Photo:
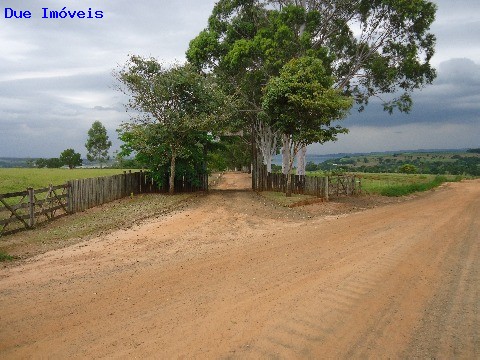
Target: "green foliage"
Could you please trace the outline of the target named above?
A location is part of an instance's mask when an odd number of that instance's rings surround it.
[[[440,185],[444,182],[461,181],[466,177],[448,175],[444,176],[412,174],[376,173],[360,173],[357,175],[361,178],[362,188],[363,191],[369,194],[375,194],[387,196],[403,196],[415,192],[426,191]]]
[[[305,169],[306,171],[313,172],[319,170],[321,170],[320,169],[319,165],[318,165],[313,162],[309,161],[310,162],[307,162]]]
[[[187,53],[187,57],[191,63],[200,68],[213,71],[221,80],[222,85],[226,91],[235,95],[242,110],[236,118],[236,124],[231,124],[237,129],[241,129],[245,132],[250,131],[250,125],[260,115],[262,99],[262,89],[272,76],[278,76],[283,66],[290,60],[303,54],[322,59],[325,64],[329,64],[333,58],[328,56],[327,51],[323,47],[315,48],[311,46],[312,35],[307,31],[300,37],[298,31],[307,21],[307,27],[313,27],[321,20],[317,17],[307,16],[306,10],[296,6],[286,6],[279,10],[268,8],[264,2],[222,0],[217,3],[209,20],[209,27],[203,31],[191,42]]]
[[[212,140],[211,134],[223,129],[230,115],[233,102],[228,100],[215,81],[213,76],[202,74],[189,64],[166,67],[153,58],[143,58],[139,56],[131,56],[127,63],[116,72],[115,76],[123,86],[121,90],[131,97],[127,106],[136,116],[131,123],[124,123],[119,130],[120,138],[125,144],[122,148],[122,155],[136,154],[136,159],[150,169],[159,182],[164,182],[164,175],[168,173],[170,177],[170,192],[174,191],[174,181],[177,164],[179,158],[178,170],[183,174],[189,174],[193,171],[206,171],[204,151]],[[167,163],[170,163],[170,170],[166,170]]]
[[[279,76],[271,78],[265,87],[262,107],[270,120],[272,128],[287,136],[291,142],[290,153],[290,161],[287,174],[291,174],[293,163],[293,159],[301,147],[314,143],[323,143],[327,141],[335,141],[338,133],[346,133],[347,129],[337,125],[333,127],[332,122],[343,119],[352,105],[352,100],[331,87],[334,81],[332,77],[328,75],[321,60],[311,57],[302,57],[288,62],[282,69]],[[291,196],[290,181],[290,175],[287,181],[287,196]]]
[[[473,149],[468,149],[467,152],[470,153],[475,153],[480,154],[480,148],[471,148]]]
[[[281,68],[291,59],[304,56],[311,56],[322,60],[329,73],[337,79],[335,87],[353,96],[362,109],[372,96],[380,94],[400,94],[384,101],[384,109],[390,113],[396,108],[402,111],[409,111],[412,105],[410,92],[432,82],[436,74],[429,62],[434,54],[435,38],[428,30],[435,19],[436,5],[428,0],[405,1],[401,0],[347,1],[338,1],[333,4],[328,1],[295,2],[276,0],[253,1],[221,0],[215,6],[209,21],[209,26],[190,43],[187,58],[198,67],[212,69],[226,78],[228,84],[234,83],[250,104],[259,104],[260,95],[258,89],[267,82],[270,76],[277,76]]]
[[[403,164],[403,165],[399,167],[398,171],[401,173],[409,174],[413,174],[418,172],[418,170],[416,166],[411,164]]]
[[[40,168],[44,168],[46,167],[46,163],[47,159],[41,158],[37,159],[34,162],[35,167]]]
[[[70,169],[72,169],[78,166],[81,166],[83,161],[82,162],[81,156],[80,154],[75,152],[74,149],[66,149],[60,154],[60,158],[59,158],[63,165],[67,165]]]
[[[251,154],[249,141],[250,140],[240,136],[224,136],[219,138],[220,142],[215,143],[216,147],[210,150],[208,156],[208,169],[211,171],[221,171],[237,169],[241,169],[244,167],[249,167],[251,163]]]
[[[0,262],[12,261],[16,258],[3,252],[0,252]]]
[[[88,138],[85,146],[88,152],[87,155],[87,159],[90,161],[98,161],[101,168],[103,163],[109,160],[108,151],[113,143],[107,139],[109,139],[106,129],[100,121],[95,121],[92,125],[88,132]]]
[[[35,160],[35,166],[38,168],[59,168],[63,166],[64,165],[62,161],[58,158],[50,158],[48,159],[40,158]]]
[[[433,174],[442,174],[465,175],[480,176],[480,156],[474,153],[463,152],[463,153],[454,152],[450,153],[425,153],[409,153],[388,155],[384,155],[354,156],[348,159],[344,158],[331,159],[319,165],[322,170],[329,170],[343,168],[343,170],[373,173],[391,173],[398,172],[401,167],[406,164],[412,165],[417,169],[416,173]],[[364,162],[367,158],[367,163]]]
[[[336,139],[336,134],[345,133],[347,129],[337,126],[331,126],[331,122],[344,118],[352,104],[352,100],[332,88],[335,79],[328,75],[321,60],[310,57],[302,57],[288,62],[282,69],[279,76],[271,79],[267,84],[264,90],[263,108],[270,118],[273,127],[283,133],[291,136],[292,140],[303,145],[308,145],[316,142],[322,143]]]
[[[112,166],[111,165],[112,168],[123,169],[142,169],[144,166],[140,163],[139,163],[137,159],[125,156],[122,152],[123,151],[117,151],[119,152],[115,152],[115,160]]]
[[[436,176],[432,181],[424,183],[416,183],[403,185],[391,186],[382,190],[380,194],[384,196],[395,197],[404,196],[413,193],[418,192],[427,191],[439,186],[448,180],[442,176]]]

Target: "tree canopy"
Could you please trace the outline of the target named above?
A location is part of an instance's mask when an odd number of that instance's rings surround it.
[[[149,162],[152,171],[157,172],[165,163],[170,162],[170,192],[174,192],[174,183],[177,159],[186,159],[198,153],[198,147],[202,148],[211,140],[207,133],[213,133],[223,128],[228,117],[228,102],[211,76],[205,75],[199,72],[192,66],[188,64],[167,67],[154,58],[144,58],[137,56],[131,56],[127,63],[116,72],[116,77],[123,85],[122,90],[131,97],[127,106],[133,113],[133,122],[123,124],[120,131],[122,139],[128,144],[124,149],[128,151],[135,151],[139,157]]]
[[[100,121],[95,121],[92,125],[88,132],[88,138],[85,146],[88,152],[87,155],[87,159],[90,161],[98,161],[100,164],[100,168],[109,158],[108,151],[112,145],[112,143],[109,139],[106,128],[104,126]]]
[[[72,169],[78,166],[81,166],[83,161],[82,162],[81,156],[80,154],[75,152],[74,149],[70,149],[65,150],[61,153],[59,158],[62,164],[66,165],[71,169]]]
[[[289,160],[287,175],[291,174],[293,163],[293,159],[301,148],[313,143],[322,143],[336,139],[337,134],[347,132],[346,128],[331,123],[345,117],[352,104],[351,98],[332,88],[334,80],[332,76],[328,76],[321,60],[311,57],[302,57],[288,62],[282,69],[279,76],[271,79],[264,89],[263,108],[269,119],[270,125],[286,137],[289,144]],[[289,185],[290,177],[288,175],[287,195],[291,194]]]
[[[215,5],[206,28],[192,41],[186,55],[191,63],[206,71],[212,71],[222,78],[222,83],[228,91],[237,93],[242,100],[242,121],[239,125],[248,131],[252,123],[260,122],[263,89],[272,77],[277,77],[285,65],[292,59],[308,56],[322,60],[326,73],[334,78],[333,88],[353,97],[360,111],[367,105],[372,97],[380,98],[385,110],[392,113],[396,109],[407,113],[412,107],[411,92],[432,82],[436,74],[430,63],[434,52],[435,36],[428,31],[435,17],[436,7],[433,2],[425,0],[221,0]]]

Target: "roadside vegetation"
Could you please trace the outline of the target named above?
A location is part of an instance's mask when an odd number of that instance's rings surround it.
[[[412,193],[430,190],[446,182],[451,182],[463,180],[466,177],[455,175],[442,176],[436,175],[414,174],[377,174],[363,173],[357,175],[361,178],[362,184],[362,190],[368,194],[375,194],[385,196],[395,197],[408,195]]]

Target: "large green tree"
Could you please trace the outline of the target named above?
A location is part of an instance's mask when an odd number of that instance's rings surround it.
[[[148,156],[156,161],[150,164],[158,171],[166,162],[170,162],[169,177],[169,192],[173,194],[176,169],[176,162],[178,158],[187,158],[194,153],[197,146],[202,146],[202,139],[207,138],[207,132],[214,133],[222,128],[228,113],[228,103],[212,77],[201,73],[189,64],[169,66],[162,65],[157,59],[137,56],[131,56],[125,65],[116,72],[116,77],[122,85],[120,89],[130,96],[130,100],[127,106],[133,113],[132,121],[123,125],[121,132],[124,139],[128,139],[131,149],[144,156]]]
[[[80,154],[75,152],[74,149],[66,149],[61,153],[59,158],[62,163],[62,164],[66,165],[71,169],[72,169],[78,166],[81,166],[83,161],[82,162],[81,156]]]
[[[279,76],[271,79],[267,84],[264,90],[263,108],[270,119],[270,125],[288,138],[289,148],[289,160],[287,172],[287,196],[291,196],[291,176],[294,158],[300,149],[310,144],[336,140],[337,134],[347,132],[346,128],[331,123],[345,117],[352,104],[352,98],[343,95],[340,91],[333,89],[334,78],[327,73],[321,60],[311,57],[302,57],[288,62],[282,69]]]
[[[109,139],[106,128],[104,126],[100,121],[95,121],[92,125],[88,132],[88,138],[85,146],[88,152],[87,155],[87,159],[90,161],[98,161],[100,164],[100,168],[109,158],[108,151],[112,145],[112,143]]]
[[[262,98],[262,89],[271,77],[277,76],[284,65],[291,59],[304,56],[311,56],[321,59],[328,73],[334,76],[335,82],[332,86],[347,95],[353,96],[361,111],[372,97],[380,97],[385,111],[392,112],[395,108],[408,113],[412,105],[411,92],[432,82],[435,77],[435,71],[429,63],[434,53],[435,37],[428,31],[435,17],[436,6],[429,0],[272,0],[220,0],[215,6],[206,28],[191,43],[186,56],[191,62],[204,69],[210,69],[224,78],[223,83],[233,91],[240,93],[243,99],[244,129],[248,129],[251,125],[259,122]]]

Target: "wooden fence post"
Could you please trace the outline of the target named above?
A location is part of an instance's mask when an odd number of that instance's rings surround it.
[[[324,184],[325,200],[328,201],[329,201],[329,178],[327,175],[325,178]]]
[[[74,213],[73,212],[73,197],[72,186],[71,181],[68,181],[66,185],[67,187],[67,208],[67,212],[70,214]]]
[[[29,227],[32,228],[34,227],[35,223],[35,200],[34,189],[30,187],[30,188],[26,189],[28,190],[29,201],[28,203],[29,213]]]

